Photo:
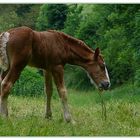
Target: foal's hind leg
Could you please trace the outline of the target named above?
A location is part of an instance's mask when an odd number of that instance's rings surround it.
[[[0,73],[0,96],[1,94],[1,85],[2,81],[5,77],[8,71],[5,71],[5,73],[2,69]]]
[[[4,109],[5,107],[4,106],[5,106],[5,104],[8,104],[6,102],[1,100],[1,89],[2,87],[1,84],[2,84],[2,82],[5,77],[8,71],[5,72],[2,69],[0,74],[0,113],[5,111],[4,110],[6,110],[6,109]],[[6,112],[6,111],[5,112]]]
[[[14,83],[18,78],[20,74],[21,73],[14,68],[11,68],[8,72],[4,79],[2,80],[1,87],[0,103],[0,111],[1,115],[8,116],[7,102],[8,94],[9,96],[9,91]]]
[[[46,112],[45,117],[49,119],[52,117],[51,104],[52,90],[53,90],[52,87],[52,73],[48,71],[44,71],[45,81],[45,92],[47,96],[46,108]]]
[[[63,66],[59,65],[60,66],[56,66],[53,70],[53,75],[55,83],[57,87],[58,92],[61,99],[64,112],[64,117],[67,122],[71,122],[71,116],[70,114],[68,105],[67,100],[67,93],[64,83],[64,76],[63,78],[64,74],[64,70]]]

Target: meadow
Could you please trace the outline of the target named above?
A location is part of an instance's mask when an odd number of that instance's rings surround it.
[[[81,92],[81,91],[69,89],[68,92],[69,92],[68,96],[69,102],[70,107],[73,118],[75,120],[75,124],[67,123],[63,121],[63,117],[62,113],[61,104],[57,95],[53,97],[52,104],[53,118],[52,120],[48,120],[44,118],[45,110],[45,99],[43,95],[34,97],[22,96],[16,96],[11,94],[9,97],[9,117],[8,119],[1,117],[0,120],[0,136],[139,136],[140,134],[140,88],[136,88],[132,85],[127,85],[108,91],[104,92],[103,97],[105,101],[107,110],[107,118],[105,121],[102,117],[101,101],[99,96],[96,91]]]

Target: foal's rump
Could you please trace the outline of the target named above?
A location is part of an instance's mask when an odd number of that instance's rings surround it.
[[[18,66],[19,63],[22,63],[22,65],[28,64],[27,63],[29,60],[31,56],[32,52],[32,42],[33,32],[30,28],[26,27],[20,27],[18,28],[14,28],[6,32],[10,33],[9,34],[9,41],[7,43],[7,51],[9,62],[10,67],[13,63],[14,64]]]
[[[61,51],[58,51],[59,46],[58,42],[56,45],[56,40],[58,39],[53,36],[56,36],[52,33],[46,31],[44,32],[38,32],[31,29],[23,26],[23,27],[14,28],[7,31],[8,35],[9,33],[9,38],[6,44],[6,46],[7,50],[5,49],[7,51],[7,55],[9,62],[9,64],[10,68],[13,64],[18,66],[20,65],[24,65],[29,64],[27,65],[33,66],[39,68],[46,69],[46,68],[50,63],[50,61],[53,65],[54,61],[53,63],[54,59],[57,64],[58,62],[58,58],[60,58],[60,55],[57,54]],[[55,47],[56,46],[58,47]]]

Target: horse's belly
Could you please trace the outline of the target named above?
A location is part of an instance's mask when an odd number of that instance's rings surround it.
[[[40,58],[34,59],[36,58],[31,58],[28,63],[29,66],[38,68],[42,69],[46,69],[47,65],[46,60],[44,58]]]

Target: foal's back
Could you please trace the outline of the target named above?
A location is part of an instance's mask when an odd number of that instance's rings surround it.
[[[31,29],[27,27],[18,27],[20,28],[15,28],[8,31],[10,34],[10,39],[8,45],[10,56],[12,56],[12,52],[17,52],[18,55],[18,51],[22,52],[26,52],[29,56],[28,64],[32,66],[45,69],[50,66],[65,63],[66,57],[67,57],[66,54],[65,44],[63,38],[58,33],[54,31],[50,31],[38,32]]]

